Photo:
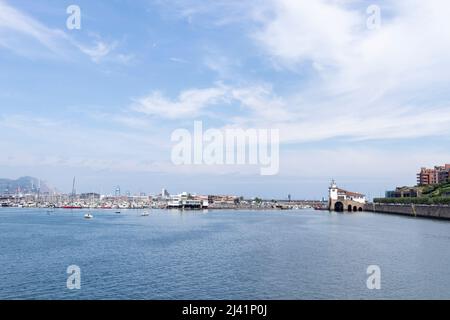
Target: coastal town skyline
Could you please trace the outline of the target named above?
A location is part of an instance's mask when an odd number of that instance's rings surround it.
[[[247,199],[260,199],[261,195],[252,194],[254,195],[218,192],[214,193],[209,190],[205,192],[193,192],[188,187],[182,191],[177,190],[171,193],[166,187],[162,187],[160,193],[143,189],[141,189],[137,192],[117,185],[108,188],[97,190],[93,189],[87,190],[77,190],[76,177],[73,178],[71,191],[62,191],[55,188],[47,181],[33,177],[28,176],[17,179],[0,179],[0,195],[13,196],[20,196],[35,194],[50,195],[85,196],[89,194],[94,195],[110,197],[132,196],[143,197],[169,197],[178,196],[185,193],[190,195],[199,196],[203,195],[210,196],[216,195],[233,197]],[[434,165],[433,168],[421,167],[416,174],[416,183],[407,185],[397,185],[395,191],[390,191],[394,188],[385,191],[383,196],[376,195],[373,197],[362,194],[365,198],[364,201],[379,197],[381,198],[385,196],[389,198],[418,197],[421,192],[419,188],[429,186],[445,184],[450,182],[450,164],[446,164],[442,165]],[[306,200],[323,201],[326,196],[318,197],[297,197],[290,194],[276,197],[263,196],[263,199],[268,200]],[[335,185],[335,179],[332,179],[330,185]]]

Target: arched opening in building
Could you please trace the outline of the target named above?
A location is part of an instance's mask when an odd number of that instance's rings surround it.
[[[348,205],[348,211],[351,212],[352,212],[352,205]]]
[[[344,210],[344,206],[342,202],[336,202],[334,208],[335,211],[338,212],[343,212]]]
[[[355,211],[356,213],[358,209],[355,205],[353,208],[354,213]]]
[[[363,210],[362,206],[361,208],[360,206],[358,209],[359,212],[362,212]]]

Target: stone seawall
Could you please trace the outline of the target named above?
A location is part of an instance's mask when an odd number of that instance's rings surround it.
[[[445,219],[450,220],[450,206],[444,205],[416,205],[394,204],[374,204],[370,203],[365,205],[365,211],[392,214],[402,215],[415,217],[419,217],[439,219]]]

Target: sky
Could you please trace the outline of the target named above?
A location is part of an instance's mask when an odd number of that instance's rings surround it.
[[[181,192],[231,194],[272,198],[319,199],[326,195],[332,177],[341,187],[376,197],[397,186],[414,185],[418,169],[450,162],[450,18],[450,2],[443,0],[364,1],[360,0],[221,0],[211,1],[189,0],[101,0],[97,1],[73,0],[0,0],[0,177],[13,179],[23,176],[37,176],[65,193],[71,190],[73,177],[77,176],[77,190],[112,193],[118,184],[123,191],[157,194],[163,187],[173,194]],[[257,165],[176,165],[171,161],[172,133],[177,129],[193,130],[194,121],[202,121],[204,128],[278,129],[280,133],[280,168],[276,175],[262,176]],[[69,29],[66,24],[70,4],[80,7],[81,29]],[[367,26],[373,12],[367,9],[373,4],[380,8],[380,24],[373,28]]]

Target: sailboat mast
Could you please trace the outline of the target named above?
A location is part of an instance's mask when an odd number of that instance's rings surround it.
[[[73,179],[72,192],[72,204],[75,200],[75,192],[76,194],[75,188],[76,178],[75,175]]]

